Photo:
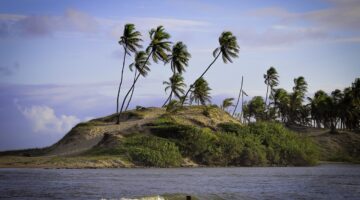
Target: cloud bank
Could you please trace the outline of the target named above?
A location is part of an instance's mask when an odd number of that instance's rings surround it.
[[[30,122],[32,126],[33,132],[38,133],[60,133],[62,134],[67,132],[76,124],[81,121],[76,116],[70,115],[65,115],[57,116],[52,108],[48,106],[39,105],[35,105],[30,107],[22,107],[15,102],[18,109],[26,119]]]

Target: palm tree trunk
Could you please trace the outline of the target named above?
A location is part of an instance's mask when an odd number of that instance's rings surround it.
[[[243,115],[244,101],[244,93],[242,90],[241,97],[241,108],[240,119],[244,121],[245,121],[245,119]]]
[[[130,102],[132,99],[135,88],[135,85],[131,92],[131,94],[129,100],[125,109],[125,112],[127,110],[130,104]],[[134,81],[137,75],[137,69],[135,69],[134,77]]]
[[[120,116],[123,110],[124,105],[127,98],[132,90],[135,86],[135,85],[141,74],[142,73],[138,73],[137,77],[136,75],[136,80],[135,78],[131,87],[126,94],[123,100],[121,108],[119,113],[118,114],[117,120],[116,124],[120,124]],[[144,67],[147,63],[149,59],[153,52],[152,50],[148,56],[143,66],[142,67],[143,69]]]
[[[243,85],[243,77],[242,75],[241,84],[241,85],[239,93],[236,104],[234,110],[232,114],[233,117],[235,113],[239,103],[242,91]]]
[[[172,93],[172,90],[169,96],[166,100],[162,106],[163,107],[165,107],[166,104],[171,101],[173,91]]]
[[[195,80],[195,82],[191,85],[190,86],[188,90],[185,94],[184,98],[182,100],[181,105],[183,105],[186,99],[186,98],[188,95],[193,86],[194,83],[205,75],[206,73],[215,62],[217,60],[221,53],[221,52],[220,50],[218,54],[215,58],[206,69],[200,77]]]
[[[265,105],[267,105],[268,94],[269,86],[267,83],[267,88],[265,100]]]
[[[120,112],[119,111],[119,100],[121,89],[122,84],[123,80],[123,76],[125,64],[125,62],[127,51],[126,52],[127,44],[124,48],[124,53],[123,62],[121,74],[121,77],[118,89],[117,97],[116,108],[116,113]]]

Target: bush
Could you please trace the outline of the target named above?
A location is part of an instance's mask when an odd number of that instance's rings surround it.
[[[293,165],[297,166],[304,165],[313,165],[316,163],[318,156],[318,150],[315,144],[307,138],[302,137],[291,131],[285,128],[282,124],[276,123],[256,123],[249,126],[252,133],[259,136],[263,145],[271,149],[268,151],[273,151],[272,159],[269,154],[268,159],[270,159],[271,163],[279,165]]]
[[[285,166],[314,165],[318,157],[318,150],[314,144],[310,139],[301,137],[295,133],[287,129],[282,125],[278,123],[272,123],[266,122],[250,124],[246,126],[233,123],[224,123],[218,125],[219,131],[213,131],[207,128],[202,128],[195,126],[179,124],[166,116],[149,125],[150,131],[155,135],[173,142],[179,149],[182,156],[189,157],[200,164],[215,166],[261,166],[265,165],[276,166]]]
[[[150,136],[136,135],[138,136],[133,136],[126,139],[123,145],[127,149],[127,153],[130,159],[133,161],[146,166],[167,167],[175,167],[181,165],[182,158],[178,148],[174,143],[168,140],[154,136]]]
[[[244,130],[242,126],[242,125],[236,123],[228,122],[226,123],[221,123],[217,125],[220,131],[225,132],[229,132],[239,134],[241,134],[242,130],[243,132]]]

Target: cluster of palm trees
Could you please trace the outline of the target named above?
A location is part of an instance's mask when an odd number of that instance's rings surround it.
[[[337,89],[329,94],[321,90],[320,90],[315,93],[313,98],[305,97],[307,90],[307,83],[302,76],[294,79],[294,86],[291,93],[282,88],[276,88],[279,84],[277,71],[274,67],[270,67],[264,77],[267,88],[265,100],[260,96],[255,96],[248,102],[243,105],[243,115],[239,118],[246,122],[250,122],[251,120],[262,121],[274,120],[289,124],[295,124],[305,126],[310,126],[320,128],[330,128],[333,132],[337,129],[359,130],[360,126],[360,78],[357,78],[351,86],[346,88],[342,91]]]
[[[126,24],[119,43],[124,48],[124,55],[116,103],[117,123],[120,123],[120,117],[122,112],[128,109],[134,93],[136,84],[141,76],[145,77],[150,71],[151,60],[155,63],[161,62],[165,65],[169,64],[172,74],[168,81],[164,81],[165,88],[165,92],[169,92],[168,96],[162,106],[182,106],[186,104],[192,105],[194,103],[200,105],[205,105],[211,102],[210,87],[204,76],[217,60],[221,56],[224,63],[232,62],[234,58],[238,58],[239,48],[237,43],[237,39],[230,31],[224,31],[219,38],[219,45],[213,52],[214,59],[206,68],[204,72],[186,89],[187,86],[184,80],[183,74],[188,66],[191,55],[188,51],[186,45],[182,42],[178,42],[174,44],[169,40],[171,36],[165,30],[163,26],[159,26],[150,30],[149,33],[150,42],[145,50],[141,50],[143,46],[139,43],[143,42],[141,33],[137,31],[134,24]],[[335,90],[330,95],[321,90],[315,93],[313,98],[306,98],[307,84],[303,76],[294,79],[294,86],[291,93],[282,88],[276,88],[279,84],[279,77],[278,73],[274,67],[270,67],[264,75],[264,81],[266,88],[265,100],[260,96],[255,96],[249,102],[244,102],[244,96],[248,96],[243,89],[243,76],[242,78],[241,85],[236,104],[233,105],[234,98],[226,98],[220,106],[222,109],[229,112],[229,108],[234,106],[232,115],[238,118],[243,122],[271,120],[280,121],[287,124],[295,124],[309,126],[329,128],[335,130],[336,128],[358,130],[360,126],[360,78],[357,78],[351,86],[342,90]],[[119,103],[123,80],[126,58],[133,55],[134,53],[134,61],[128,66],[134,74],[131,86],[125,94],[121,104]],[[241,113],[236,113],[241,98]]]
[[[117,118],[117,124],[120,124],[120,117],[122,112],[127,109],[130,104],[135,88],[137,82],[141,76],[145,77],[150,71],[151,60],[156,63],[160,61],[165,64],[169,64],[172,71],[172,75],[169,79],[169,81],[164,81],[165,91],[171,91],[163,106],[170,104],[173,105],[177,104],[182,106],[186,103],[190,104],[195,103],[204,105],[210,101],[210,91],[211,89],[204,77],[207,72],[220,56],[221,56],[225,63],[232,62],[232,59],[238,57],[239,49],[237,42],[237,38],[229,31],[224,31],[219,38],[219,45],[213,52],[214,59],[200,76],[191,84],[186,92],[186,85],[182,75],[188,65],[191,55],[188,51],[186,45],[182,42],[177,42],[171,48],[170,34],[166,32],[163,26],[159,26],[149,31],[150,43],[144,51],[140,50],[142,47],[141,43],[142,41],[140,32],[136,30],[134,24],[126,24],[124,28],[123,34],[120,39],[119,44],[124,48],[124,55],[120,81],[117,96],[116,108]],[[129,65],[131,71],[134,71],[134,78],[131,86],[125,95],[120,106],[119,101],[122,87],[126,57],[130,55],[135,54],[133,63]]]

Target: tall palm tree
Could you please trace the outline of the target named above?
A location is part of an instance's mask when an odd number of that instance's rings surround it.
[[[207,102],[210,102],[211,97],[210,96],[210,92],[211,88],[209,87],[207,82],[205,79],[201,78],[194,83],[194,87],[192,89],[190,97],[190,104],[194,101],[195,103],[203,105],[206,105]]]
[[[226,109],[232,106],[234,106],[233,102],[234,100],[234,98],[227,98],[223,100],[221,107],[225,112],[226,110]]]
[[[220,46],[216,48],[213,52],[214,59],[206,69],[200,76],[201,77],[197,78],[193,84],[191,84],[182,101],[182,106],[187,96],[194,86],[197,81],[203,77],[210,68],[213,65],[220,55],[222,55],[223,62],[225,63],[229,62],[232,63],[232,59],[238,57],[239,49],[240,49],[237,43],[237,38],[229,31],[224,31],[219,38],[219,44]]]
[[[135,87],[134,87],[131,92],[130,95],[130,97],[126,106],[125,111],[127,110],[129,106],[132,99],[134,93]],[[137,75],[137,70],[134,70],[134,76],[133,81],[136,79]],[[133,71],[132,68],[131,71]]]
[[[128,96],[135,86],[135,85],[141,74],[140,71],[147,65],[150,58],[151,56],[153,60],[156,64],[159,60],[164,61],[168,60],[167,59],[167,53],[171,50],[170,46],[171,42],[167,40],[170,38],[170,34],[168,34],[165,30],[163,26],[158,26],[155,30],[155,28],[150,30],[149,32],[150,38],[151,41],[149,45],[146,49],[147,57],[143,64],[139,69],[139,72],[134,81],[132,85],[124,97],[120,111],[118,115],[117,124],[121,123],[120,122],[120,115],[123,110],[124,105]]]
[[[135,25],[133,24],[126,24],[124,28],[123,34],[120,39],[119,44],[124,47],[124,52],[123,63],[122,68],[120,81],[117,94],[116,111],[117,114],[119,111],[119,99],[122,85],[123,81],[124,68],[125,66],[126,55],[130,55],[130,52],[134,52],[133,53],[137,51],[137,49],[143,47],[139,43],[142,41],[140,32],[135,30]]]
[[[147,55],[146,52],[143,51],[139,51],[135,56],[134,62],[129,65],[130,72],[131,71],[135,70],[134,75],[134,82],[136,78],[139,71],[140,73],[140,75],[144,77],[147,76],[147,75],[150,70],[149,66],[150,64],[151,63],[147,60],[146,62]],[[126,107],[125,109],[126,111],[131,101],[135,89],[135,85],[131,91],[131,94]]]
[[[233,111],[232,116],[234,116],[240,100],[242,94],[243,84],[243,75],[241,79],[241,84],[239,93],[236,104],[235,103],[235,107]]]
[[[265,105],[269,105],[267,103],[267,101],[269,97],[268,93],[270,87],[270,95],[271,97],[274,91],[274,87],[275,87],[279,84],[278,79],[278,74],[275,68],[274,67],[270,67],[267,71],[267,72],[264,76],[265,81],[263,82],[267,85],[267,89],[265,99]]]
[[[166,103],[171,101],[172,99],[173,93],[179,100],[184,93],[185,92],[183,88],[187,86],[186,85],[184,82],[184,79],[181,74],[177,73],[176,73],[171,77],[170,76],[169,81],[164,81],[163,84],[166,85],[165,90],[165,91],[170,90],[170,94],[169,96],[163,105],[163,108],[166,104]]]

